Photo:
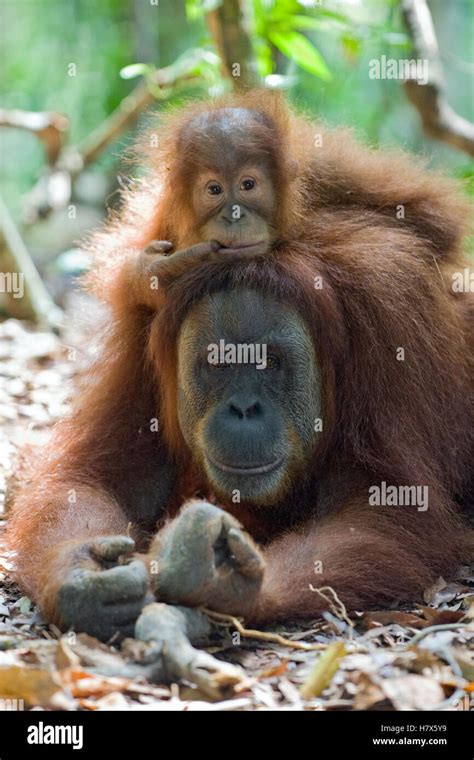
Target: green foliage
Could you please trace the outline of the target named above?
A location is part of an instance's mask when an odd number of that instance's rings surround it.
[[[302,68],[308,71],[316,76],[326,80],[331,78],[329,70],[321,55],[315,47],[310,43],[308,39],[298,32],[290,30],[281,31],[277,30],[270,30],[268,34],[270,41],[285,55],[296,63]]]
[[[327,81],[332,77],[323,57],[313,42],[300,32],[312,30],[327,30],[347,26],[347,20],[343,14],[333,12],[319,6],[314,9],[314,15],[305,15],[301,13],[302,5],[296,0],[251,0],[256,33],[261,43],[257,49],[257,64],[262,75],[273,74],[274,64],[270,66],[272,45],[288,59],[315,76]]]
[[[254,22],[256,34],[253,38],[259,71],[264,76],[271,74],[275,68],[272,50],[272,45],[291,61],[315,76],[324,80],[329,80],[331,76],[323,57],[313,42],[300,32],[316,31],[344,31],[347,35],[350,31],[350,23],[345,14],[315,5],[312,15],[303,15],[304,6],[297,0],[249,0],[248,6]],[[186,9],[188,20],[193,21],[203,18],[206,12],[216,9],[221,4],[221,0],[186,0]]]

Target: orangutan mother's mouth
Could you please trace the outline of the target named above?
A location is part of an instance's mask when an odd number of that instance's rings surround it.
[[[221,463],[208,455],[209,461],[218,469],[225,472],[237,475],[255,475],[266,474],[278,468],[281,464],[283,460],[282,456],[268,463],[252,466],[237,466]]]

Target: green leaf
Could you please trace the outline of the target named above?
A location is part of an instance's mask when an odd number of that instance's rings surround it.
[[[323,58],[317,49],[310,43],[308,39],[301,34],[293,31],[283,32],[275,30],[270,30],[268,34],[271,41],[285,56],[294,61],[302,68],[308,71],[314,75],[326,81],[331,79],[331,74]]]
[[[216,9],[222,4],[222,0],[186,0],[186,6],[185,4],[187,18],[191,21],[194,21],[198,19],[208,12]]]
[[[262,0],[253,0],[253,12],[256,20],[259,21],[266,19],[267,14],[262,2]]]
[[[265,40],[261,39],[256,41],[254,48],[257,62],[258,72],[261,77],[264,77],[272,73],[274,64],[272,56],[272,51],[270,45]]]
[[[326,9],[318,5],[315,10],[317,16],[322,17],[343,23],[349,23],[349,19],[347,15],[342,13]]]
[[[301,688],[301,694],[304,699],[308,699],[319,696],[330,683],[333,677],[339,668],[341,662],[347,653],[344,641],[335,641],[329,645],[326,651],[319,657],[308,678]]]
[[[324,29],[329,30],[334,29],[334,30],[342,28],[347,29],[349,25],[348,25],[347,21],[342,21],[331,19],[296,14],[289,17],[288,22],[292,28],[311,30],[320,30]]]
[[[344,35],[342,39],[342,43],[347,54],[351,57],[356,57],[360,54],[361,48],[361,44],[360,40],[350,35]]]
[[[120,77],[123,79],[132,79],[142,75],[146,75],[153,71],[153,67],[151,65],[143,63],[137,63],[126,66],[120,70]]]

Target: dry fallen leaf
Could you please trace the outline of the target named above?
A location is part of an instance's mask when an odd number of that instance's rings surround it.
[[[26,707],[42,706],[43,707],[52,706],[54,695],[64,690],[64,685],[58,675],[49,670],[21,665],[12,665],[4,667],[0,666],[0,698],[24,700]]]
[[[26,596],[22,596],[14,605],[14,608],[18,608],[20,612],[24,615],[28,614],[32,607],[32,603],[30,599]]]
[[[439,610],[426,606],[420,606],[419,608],[423,615],[426,621],[425,625],[433,626],[459,622],[466,614],[463,610]]]
[[[385,626],[395,624],[405,627],[420,629],[427,625],[426,620],[415,614],[394,610],[384,610],[380,611],[365,612],[361,618],[366,628],[371,629],[380,626]]]
[[[373,681],[372,677],[368,674],[361,672],[356,675],[355,681],[356,689],[354,695],[354,710],[363,710],[374,709],[375,705],[380,705],[388,699],[380,686]]]
[[[121,711],[130,709],[131,702],[120,692],[114,691],[106,695],[95,701],[95,703],[89,702],[89,710],[92,704],[93,704],[93,709],[98,710],[104,710]]]
[[[426,589],[423,595],[425,603],[433,607],[437,607],[450,602],[455,599],[458,594],[468,592],[470,591],[469,587],[454,582],[448,584],[441,576],[434,584]]]
[[[399,677],[382,679],[380,685],[386,696],[392,703],[396,710],[426,710],[435,709],[445,698],[444,692],[439,682],[432,678],[414,674],[408,674]]]
[[[65,637],[63,637],[59,640],[55,655],[55,663],[58,670],[62,670],[68,668],[78,667],[80,663],[80,659],[70,647]]]
[[[453,650],[454,657],[461,670],[463,677],[470,681],[474,681],[474,652],[470,652],[456,647]]]
[[[80,677],[74,678],[73,672],[70,680],[71,686],[71,691],[74,697],[79,698],[95,696],[100,697],[109,693],[121,690],[125,691],[130,683],[129,679],[117,677],[105,677],[81,673],[75,673]]]
[[[288,668],[288,661],[282,661],[274,667],[268,669],[263,671],[260,675],[261,678],[268,678],[283,675],[287,672]]]

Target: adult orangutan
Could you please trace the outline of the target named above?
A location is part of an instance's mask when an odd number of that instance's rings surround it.
[[[122,213],[94,243],[99,260],[89,283],[113,307],[103,350],[81,387],[70,416],[59,425],[32,478],[17,498],[7,535],[18,554],[18,580],[50,620],[106,638],[117,632],[129,634],[151,588],[159,601],[206,606],[260,623],[296,616],[314,617],[326,604],[310,587],[331,586],[350,610],[414,599],[440,574],[448,575],[473,548],[472,534],[462,522],[460,504],[468,499],[472,450],[472,350],[469,294],[450,289],[451,274],[465,267],[460,248],[467,213],[454,185],[413,165],[413,160],[360,147],[347,132],[327,132],[288,112],[280,97],[256,93],[222,102],[192,106],[171,117],[159,140],[159,150],[144,157],[152,172],[128,198]],[[141,252],[158,239],[178,252],[169,257]],[[235,223],[228,216],[228,203],[244,209]],[[396,499],[373,498],[389,491]],[[223,193],[205,191],[218,184]],[[158,289],[149,286],[158,273]]]

